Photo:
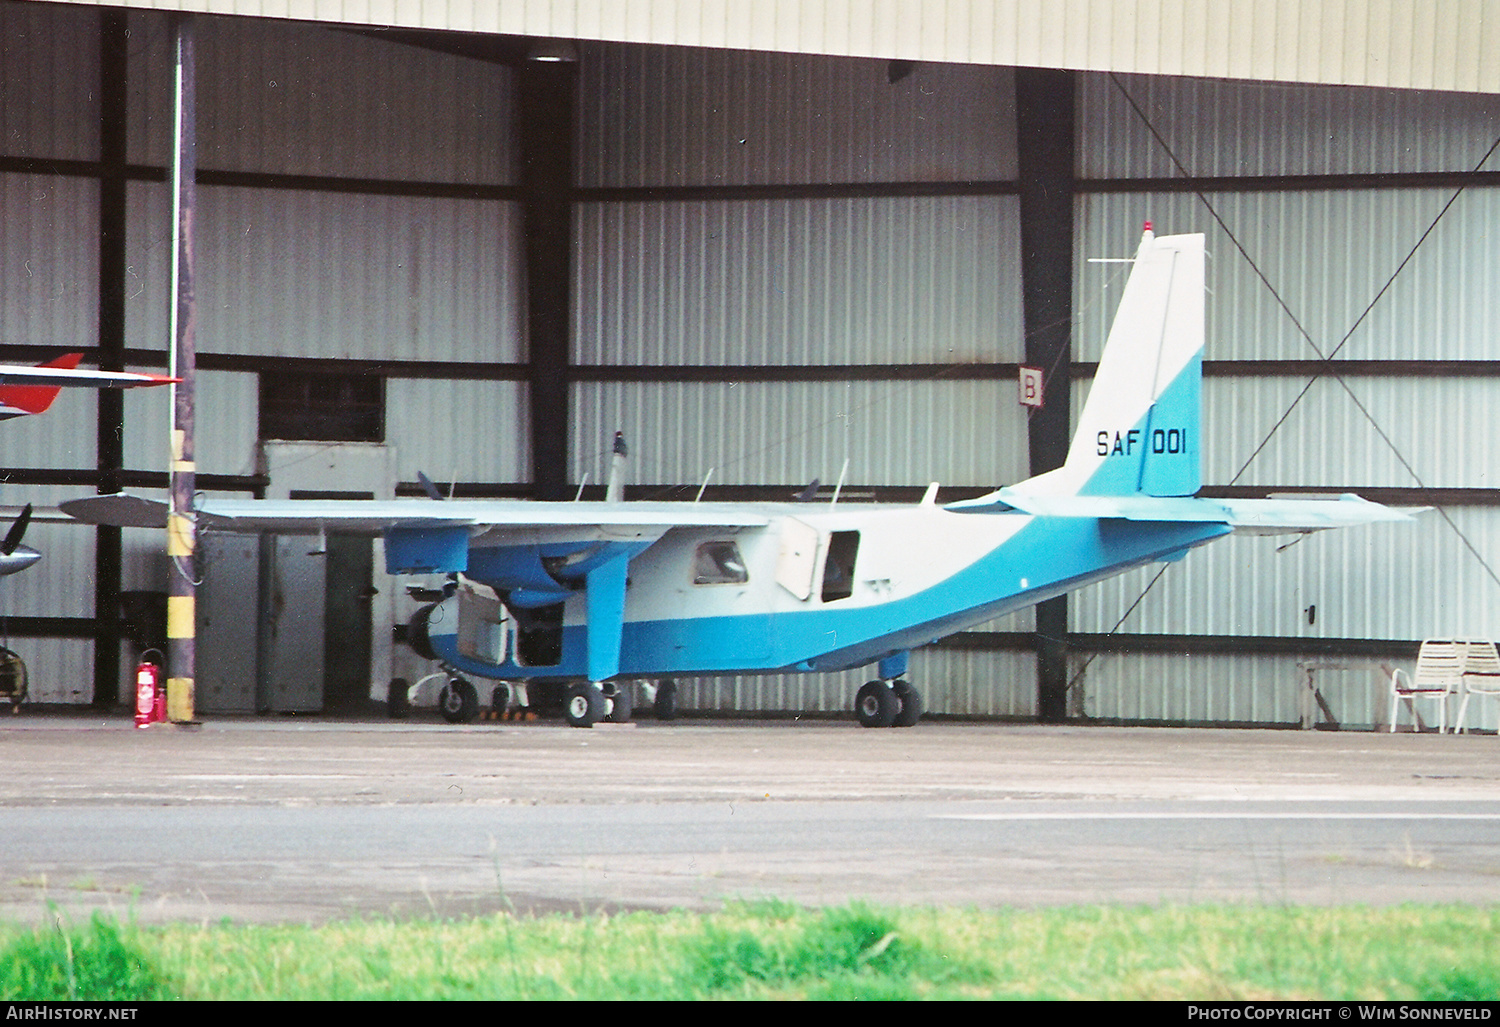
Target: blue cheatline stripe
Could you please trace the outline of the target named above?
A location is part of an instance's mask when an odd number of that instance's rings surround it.
[[[960,573],[916,595],[872,607],[842,607],[836,603],[801,612],[629,622],[624,624],[619,670],[625,676],[838,669],[864,665],[1125,570],[1206,543],[1231,531],[1225,524],[1137,522],[1112,519],[1034,518],[1019,532]],[[584,677],[588,672],[586,626],[565,628],[562,663],[549,667],[490,666],[457,655],[455,635],[432,635],[432,643],[440,655],[465,673],[501,678]]]
[[[1126,428],[1102,432],[1092,441],[1103,462],[1079,491],[1079,495],[1126,496],[1141,493],[1154,496],[1193,496],[1201,486],[1201,400],[1202,354],[1199,350],[1162,393],[1140,421]]]

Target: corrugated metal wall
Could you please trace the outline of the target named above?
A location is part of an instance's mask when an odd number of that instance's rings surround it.
[[[1424,242],[1423,236],[1455,194],[1455,187],[1355,189],[1331,186],[1318,191],[1212,192],[1203,199],[1181,192],[1086,193],[1079,202],[1077,297],[1082,313],[1075,327],[1075,360],[1096,361],[1123,282],[1122,265],[1083,263],[1089,257],[1133,255],[1142,221],[1151,219],[1158,232],[1202,231],[1208,235],[1209,360],[1314,360],[1332,352],[1352,329],[1358,328],[1338,355],[1340,359],[1423,360],[1489,360],[1493,354],[1490,329],[1497,302],[1488,286],[1500,264],[1500,240],[1489,228],[1500,211],[1500,193],[1490,186],[1465,189]],[[1360,317],[1420,241],[1422,245],[1366,319]],[[1486,149],[1500,136],[1499,122],[1483,144]],[[1257,267],[1276,290],[1273,294],[1256,272]],[[1219,226],[1215,213],[1233,233],[1233,238]]]
[[[813,365],[1016,362],[1021,355],[1018,217],[1014,196],[589,203],[580,209],[574,355],[578,363]]]
[[[298,18],[369,25],[660,44],[898,58],[923,61],[1050,67],[1241,79],[1289,80],[1472,91],[1500,89],[1499,20],[1495,0],[1447,0],[1441,3],[1391,3],[1386,0],[1280,0],[1276,2],[1207,4],[1199,0],[944,0],[884,0],[879,4],[836,0],[616,0],[600,4],[561,0],[507,3],[443,0],[295,4],[284,0],[216,0],[214,12],[260,18]],[[201,0],[114,0],[121,5],[195,11],[205,8]]]
[[[648,48],[595,44],[582,48],[580,69],[579,184],[585,186],[771,185],[924,181],[1009,180],[1015,176],[1013,85],[1009,69],[971,65],[931,65],[894,84],[888,81],[887,62],[746,51],[711,53],[689,48]]]
[[[878,382],[598,383],[575,388],[576,477],[607,464],[597,454],[607,451],[615,430],[624,430],[632,446],[632,479],[645,483],[697,485],[712,468],[714,484],[805,484],[815,477],[831,486],[848,458],[848,483],[923,486],[934,480],[949,485],[996,485],[1026,477],[1025,415],[1018,412],[1012,381]]]
[[[199,352],[210,360],[232,358],[274,374],[276,357],[513,362],[523,355],[518,221],[513,201],[490,197],[512,181],[510,75],[502,66],[338,32],[274,22],[208,18],[199,20],[199,166],[208,173],[250,173],[245,185],[200,185],[198,216]],[[66,348],[94,346],[98,330],[98,183],[85,176],[1,172],[0,343]],[[1,157],[92,160],[98,157],[99,13],[92,9],[0,2]],[[395,378],[389,383],[387,437],[407,464],[442,477],[507,481],[525,478],[524,388],[514,383]],[[170,199],[165,183],[134,180],[127,185],[127,347],[162,351],[168,335]],[[94,535],[86,529],[38,523],[27,537],[45,551],[44,562],[5,594],[5,611],[12,616],[89,618],[93,611]],[[170,157],[171,56],[165,17],[142,12],[129,17],[128,161],[160,168]],[[197,463],[200,474],[256,474],[258,372],[200,368]],[[95,394],[68,390],[46,417],[7,422],[3,439],[9,467],[92,470],[95,465]],[[92,644],[84,640],[26,639],[34,701],[86,702],[91,694]],[[125,467],[164,468],[169,424],[167,397],[156,391],[126,393]],[[126,532],[123,573],[125,589],[163,589],[167,570],[155,532]],[[0,485],[0,503],[46,505],[81,493],[80,487]]]
[[[635,481],[779,486],[835,480],[846,457],[854,484],[992,486],[1026,476],[1025,419],[1008,381],[952,369],[1016,362],[1022,354],[1013,75],[1001,67],[926,64],[892,85],[884,61],[592,44],[580,47],[575,241],[571,476],[599,480],[615,428],[631,437]],[[1216,187],[1208,202],[1282,298],[1278,301],[1197,196],[1153,184],[1177,171],[1110,76],[1079,77],[1075,360],[1095,360],[1119,290],[1119,267],[1086,258],[1130,255],[1141,223],[1210,235],[1209,360],[1256,362],[1205,383],[1205,480],[1213,486],[1490,489],[1492,372],[1418,374],[1399,362],[1492,361],[1495,187],[1467,189],[1338,356],[1398,363],[1316,383],[1253,461],[1245,463],[1307,383],[1278,365],[1336,347],[1454,193],[1450,183],[1286,182],[1285,176],[1469,171],[1500,132],[1495,98],[1128,76],[1121,81],[1194,176],[1258,176],[1254,189]],[[296,24],[200,18],[201,167],[251,175],[200,189],[200,350],[256,368],[283,356],[514,364],[525,359],[519,207],[495,191],[515,183],[510,72],[496,65]],[[1494,552],[1500,506],[1459,502],[1417,524],[1313,537],[1278,553],[1275,539],[1229,539],[1171,567],[1119,630],[1183,639],[1183,652],[1078,653],[1073,712],[1125,720],[1289,722],[1298,716],[1295,639],[1415,640],[1429,633],[1490,634],[1499,588],[1469,549]],[[97,184],[85,176],[1,172],[0,341],[61,347],[94,340],[97,318]],[[88,160],[98,153],[98,15],[78,7],[0,3],[1,156]],[[430,369],[387,382],[387,436],[406,475],[512,484],[528,476],[528,393],[521,374],[458,382]],[[1035,658],[1005,646],[931,649],[913,660],[931,710],[962,715],[1035,716]],[[129,185],[127,344],[161,350],[166,329],[166,186],[138,179]],[[199,470],[240,476],[255,470],[257,372],[224,367],[202,373]],[[156,166],[166,161],[169,63],[163,17],[131,14],[129,160]],[[5,597],[14,616],[88,617],[93,534],[38,524],[48,561]],[[93,468],[95,397],[65,395],[52,415],[3,427],[11,466]],[[689,683],[683,701],[702,708],[846,709],[857,674]],[[1155,573],[1154,567],[1081,592],[1071,605],[1071,630],[1089,637],[1110,632]],[[27,654],[48,681],[38,697],[78,700],[91,663],[88,642],[30,640]],[[166,399],[128,394],[126,465],[161,467]],[[149,533],[126,534],[125,587],[161,587],[165,571]],[[1346,722],[1374,722],[1380,715],[1363,684],[1334,693]],[[1292,640],[1258,655],[1203,652],[1204,639]],[[53,502],[77,489],[3,485],[0,502]],[[998,631],[1029,632],[1029,612],[994,624]]]
[[[1079,128],[1088,144],[1079,150],[1080,174],[1089,179],[1171,178],[1180,173],[1135,112],[1130,101],[1142,108],[1189,173],[1201,177],[1323,175],[1468,170],[1479,161],[1500,129],[1500,112],[1493,94],[1423,92],[1391,89],[1321,88],[1277,83],[1128,75],[1085,75],[1080,77]]]
[[[1496,379],[1483,362],[1495,360],[1491,293],[1500,265],[1492,224],[1500,196],[1490,182],[1451,177],[1431,186],[1364,178],[1288,181],[1287,177],[1472,172],[1500,135],[1500,101],[1493,97],[1084,75],[1080,90],[1080,172],[1088,181],[1079,208],[1076,359],[1096,360],[1121,282],[1118,265],[1084,263],[1086,257],[1127,255],[1145,218],[1161,232],[1205,231],[1210,249],[1207,360],[1252,362],[1205,382],[1204,477],[1206,485],[1416,490],[1396,493],[1424,503],[1420,489],[1494,489],[1492,427]],[[1282,550],[1287,539],[1236,538],[1208,547],[1167,570],[1119,629],[1127,643],[1131,634],[1182,636],[1183,653],[1080,654],[1072,710],[1111,720],[1289,722],[1300,716],[1298,660],[1316,657],[1315,646],[1298,655],[1190,653],[1212,637],[1413,640],[1434,636],[1492,637],[1500,585],[1486,565],[1500,540],[1500,512],[1482,492],[1459,492],[1418,522],[1316,535]],[[1074,631],[1107,634],[1158,574],[1152,567],[1081,591],[1070,608]],[[1341,722],[1365,725],[1385,719],[1384,679],[1362,671],[1330,674],[1325,692]],[[1221,180],[1205,195],[1151,188],[1150,180],[1180,177],[1182,171],[1205,178],[1258,177],[1242,191]],[[1339,360],[1368,362],[1357,374],[1311,376],[1286,361],[1313,361],[1336,351]],[[1128,93],[1166,142],[1159,142],[1127,98]]]
[[[588,190],[657,189],[650,199],[610,196],[578,207],[574,359],[582,365],[714,368],[826,368],[824,381],[766,381],[725,371],[717,381],[589,381],[574,387],[574,478],[602,473],[612,432],[623,428],[631,444],[633,480],[664,484],[801,484],[837,481],[846,457],[850,484],[995,486],[1027,474],[1026,422],[1011,380],[972,380],[952,365],[1015,363],[1022,356],[1017,199],[999,188],[992,195],[922,196],[912,186],[957,182],[1008,183],[1016,177],[1013,77],[1006,68],[926,65],[892,85],[885,63],[779,54],[592,45],[582,49],[579,108],[579,181]],[[934,651],[915,666],[931,709],[954,713],[1024,715],[1034,708],[1034,675],[1014,672],[1030,655]],[[683,704],[711,709],[845,710],[867,674],[709,679],[685,686]],[[927,375],[861,381],[840,374],[848,365],[933,365]],[[843,187],[845,196],[786,198],[756,192],[763,187]],[[672,191],[707,186],[729,191],[709,199]]]

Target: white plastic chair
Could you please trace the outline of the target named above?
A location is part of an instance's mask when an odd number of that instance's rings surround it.
[[[1390,732],[1395,733],[1399,716],[1399,703],[1405,702],[1412,708],[1413,730],[1419,730],[1421,721],[1415,704],[1418,699],[1431,699],[1438,702],[1439,733],[1446,733],[1448,698],[1461,690],[1468,643],[1454,640],[1425,640],[1421,645],[1414,674],[1408,675],[1398,667],[1391,676],[1391,701]]]
[[[1463,693],[1454,727],[1455,733],[1465,730],[1465,719],[1470,699],[1474,695],[1500,699],[1500,655],[1494,642],[1470,641],[1468,645],[1462,677],[1462,689]]]

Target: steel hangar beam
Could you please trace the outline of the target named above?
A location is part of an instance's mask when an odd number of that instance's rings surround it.
[[[516,66],[515,123],[521,149],[527,315],[530,439],[534,499],[559,500],[570,498],[568,466],[570,423],[570,351],[573,220],[573,134],[576,88],[576,55],[569,44],[540,41]]]
[[[124,371],[127,260],[126,255],[128,52],[127,12],[100,10],[98,262],[98,367],[107,371]],[[122,530],[114,527],[96,528],[95,561],[95,615],[93,705],[99,709],[111,709],[119,703],[122,570]],[[124,418],[123,389],[98,389],[97,393],[96,486],[100,494],[122,490]]]
[[[1028,427],[1030,474],[1035,476],[1063,465],[1070,441],[1071,300],[1074,202],[1075,76],[1069,71],[1017,68],[1015,74],[1020,211],[1021,263],[1026,364],[1043,369],[1044,406],[1032,409]],[[1066,718],[1068,604],[1064,595],[1036,606],[1036,637],[1039,719],[1050,724]]]

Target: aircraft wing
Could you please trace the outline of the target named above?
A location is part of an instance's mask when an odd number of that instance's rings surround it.
[[[1140,521],[1226,524],[1239,534],[1290,534],[1389,521],[1406,521],[1421,510],[1407,512],[1372,503],[1351,494],[1332,499],[1275,498],[1259,500],[1203,499],[1192,497],[1156,497],[1140,494],[1126,496],[1040,495],[1004,488],[987,496],[947,506],[956,512],[999,513],[1015,511],[1036,516]]]
[[[0,385],[21,386],[120,388],[166,384],[180,380],[166,376],[147,373],[104,371],[61,367],[0,365]]]
[[[194,513],[200,530],[246,533],[306,534],[337,533],[378,535],[390,530],[467,527],[475,534],[511,531],[533,539],[559,533],[571,537],[594,532],[603,538],[623,533],[637,538],[653,530],[658,536],[673,527],[759,527],[770,522],[766,516],[728,507],[677,503],[626,502],[543,502],[520,500],[286,500],[205,499]],[[87,523],[128,527],[166,527],[168,508],[163,502],[120,493],[65,501],[59,507],[73,518]]]
[[[0,365],[0,420],[42,413],[50,407],[64,386],[101,388],[116,388],[168,384],[180,379],[148,373],[112,372],[77,368],[83,353],[75,352],[63,355],[39,366]]]

